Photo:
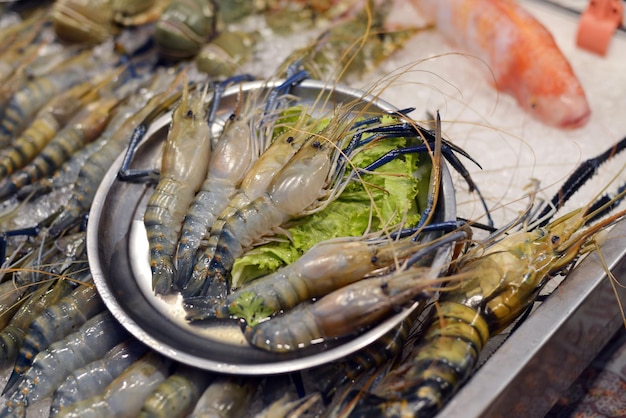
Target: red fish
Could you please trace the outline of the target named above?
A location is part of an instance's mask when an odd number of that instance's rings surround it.
[[[493,72],[496,88],[515,97],[521,107],[546,124],[567,129],[582,127],[589,120],[591,112],[583,89],[570,64],[560,50],[550,32],[525,9],[512,0],[411,0],[424,17],[432,22],[448,41],[485,61]]]

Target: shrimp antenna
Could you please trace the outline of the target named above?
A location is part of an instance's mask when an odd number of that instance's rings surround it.
[[[602,153],[581,163],[568,178],[563,185],[546,205],[543,210],[534,220],[542,220],[538,225],[540,227],[545,226],[562,206],[588,181],[595,175],[602,164],[611,159],[616,155],[626,149],[626,136],[619,141]],[[604,196],[605,202],[597,202],[596,208],[606,203],[611,198]],[[618,201],[613,204],[617,205]]]

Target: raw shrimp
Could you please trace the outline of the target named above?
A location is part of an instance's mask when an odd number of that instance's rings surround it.
[[[142,135],[147,128],[146,124],[148,124],[159,115],[164,112],[179,99],[180,93],[172,91],[178,83],[174,81],[170,88],[152,96],[144,106],[133,115],[125,120],[121,127],[116,131],[102,148],[87,159],[80,170],[78,177],[71,195],[63,210],[50,228],[50,233],[53,237],[59,234],[89,210],[99,184],[114,161],[127,146],[132,134]],[[159,89],[159,83],[163,81],[162,77],[156,76],[152,88]]]
[[[343,379],[337,385],[343,382],[353,380],[366,372],[384,364],[395,356],[401,353],[403,346],[416,319],[422,311],[422,309],[416,309],[397,327],[388,332],[375,342],[346,359],[340,366],[343,372]]]
[[[190,99],[187,84],[185,80],[182,102],[173,112],[172,122],[163,153],[159,182],[147,204],[144,219],[150,250],[150,264],[152,272],[152,287],[156,294],[168,294],[174,281],[175,269],[174,262],[176,247],[186,212],[207,174],[210,155],[211,134],[206,120],[205,99],[207,89]]]
[[[245,337],[251,345],[271,352],[287,352],[302,349],[321,342],[328,338],[338,338],[359,332],[364,328],[382,319],[418,298],[428,299],[442,279],[438,279],[439,272],[432,272],[427,268],[414,267],[392,273],[388,276],[368,278],[344,287],[325,296],[313,303],[302,304],[288,312],[260,323],[253,327],[247,326],[244,332]]]
[[[110,383],[141,357],[145,354],[148,349],[144,344],[135,339],[130,339],[114,347],[101,359],[90,363],[72,372],[60,386],[55,390],[50,407],[50,417],[63,415],[63,409],[73,404],[99,394],[103,392]]]
[[[312,77],[321,80],[329,80],[332,84],[352,76],[361,77],[369,71],[373,70],[396,52],[402,49],[406,42],[414,36],[419,29],[412,28],[390,29],[386,23],[393,2],[383,1],[376,4],[372,1],[359,1],[353,16],[335,21],[332,26],[310,45],[304,48],[294,51],[284,62],[290,63],[296,60],[301,61],[304,68],[311,73]],[[329,8],[333,11],[337,6]]]
[[[577,128],[586,124],[591,113],[584,91],[571,66],[558,47],[549,31],[519,4],[513,0],[413,0],[413,4],[430,20],[436,24],[438,30],[450,41],[483,60],[489,65],[497,88],[514,96],[522,108],[546,124],[567,129]]]
[[[36,78],[30,81],[21,89],[14,94],[8,103],[0,122],[0,145],[6,146],[14,136],[19,135],[39,109],[47,103],[54,97],[69,88],[90,78],[95,66],[91,54],[84,53],[66,62],[62,67],[47,75]]]
[[[303,372],[307,381],[313,382],[313,387],[323,395],[324,399],[331,399],[336,391],[343,385],[355,380],[367,372],[387,363],[400,354],[416,319],[423,311],[423,305],[420,305],[396,327],[385,334],[371,344],[338,363],[329,363]]]
[[[73,404],[61,410],[57,417],[90,417],[94,418],[101,417],[133,418],[138,416],[145,400],[169,375],[172,361],[154,352],[150,351],[132,364],[121,374],[110,383],[102,393]]]
[[[0,367],[3,367],[16,359],[19,350],[23,343],[28,328],[33,320],[45,309],[50,305],[57,302],[61,298],[71,292],[74,286],[68,281],[64,279],[58,279],[51,283],[43,284],[37,290],[30,294],[27,300],[23,302],[20,308],[14,315],[9,323],[0,333]]]
[[[128,334],[109,312],[104,312],[97,315],[85,323],[79,330],[63,339],[54,343],[44,351],[40,352],[33,361],[31,368],[26,371],[16,388],[10,395],[5,406],[0,412],[0,416],[8,416],[21,413],[28,406],[46,397],[50,396],[72,371],[102,357],[113,347],[128,338]]]
[[[158,417],[171,418],[188,416],[193,409],[201,395],[215,376],[203,370],[183,365],[179,365],[177,370],[158,386],[146,400],[138,416],[139,418]]]
[[[25,185],[30,184],[46,176],[52,175],[72,154],[86,144],[96,139],[105,128],[113,114],[113,109],[119,104],[119,99],[114,97],[106,97],[90,104],[72,119],[33,160],[32,162],[7,178],[0,187],[0,199],[7,199]]]
[[[59,0],[54,3],[51,14],[56,33],[62,39],[67,41],[94,44],[102,42],[118,33],[120,29],[119,25],[126,26],[140,25],[155,21],[169,2],[169,0],[135,0],[131,1],[111,0],[88,1],[80,0]]]
[[[185,216],[177,251],[177,287],[183,287],[187,282],[191,272],[195,255],[200,245],[200,241],[205,237],[215,218],[224,208],[252,163],[258,156],[256,137],[252,135],[251,120],[252,116],[252,109],[237,109],[227,121],[209,160],[207,175],[190,205]],[[213,106],[217,101],[218,97],[214,97]]]
[[[579,256],[597,249],[596,234],[626,217],[625,209],[588,227],[588,224],[600,213],[604,213],[626,196],[626,190],[622,189],[615,197],[598,207],[592,202],[588,206],[579,208],[543,226],[539,226],[544,219],[539,218],[532,221],[529,229],[510,233],[494,243],[472,247],[458,259],[453,273],[466,275],[466,279],[454,287],[443,292],[439,299],[441,318],[435,318],[421,343],[416,346],[401,366],[384,377],[374,389],[356,402],[356,406],[349,416],[434,416],[464,381],[468,379],[488,338],[510,325],[532,305],[543,286],[554,276],[572,265]],[[560,195],[567,194],[561,189]]]
[[[118,89],[116,89],[115,94],[121,91],[120,97],[129,97],[116,108],[115,114],[112,117],[105,130],[97,140],[85,146],[79,151],[75,153],[51,177],[42,179],[38,182],[21,188],[17,195],[18,199],[23,200],[29,197],[36,197],[48,193],[52,190],[61,187],[73,185],[76,181],[80,171],[88,158],[89,158],[104,147],[111,137],[121,128],[123,124],[143,107],[148,99],[147,95],[139,92],[142,87],[148,87],[147,84],[152,77],[139,77],[127,81]]]
[[[216,378],[202,394],[195,407],[188,418],[199,418],[209,416],[223,418],[234,418],[243,416],[248,408],[256,387],[259,383],[258,379],[249,376],[245,377],[241,377],[222,375]]]
[[[80,284],[73,292],[45,310],[30,325],[26,333],[23,344],[18,353],[13,372],[8,381],[5,391],[11,387],[30,367],[36,355],[47,348],[55,341],[62,339],[82,325],[90,318],[104,310],[105,306],[93,284]]]
[[[52,99],[49,103],[40,110],[28,127],[22,134],[12,142],[10,147],[5,148],[0,156],[0,179],[22,167],[32,160],[69,120],[73,115],[87,103],[94,99],[93,92],[94,86],[89,80],[74,87]]]
[[[224,300],[218,301],[201,297],[196,300],[192,298],[186,300],[187,319],[203,319],[207,317],[216,317],[227,318],[232,315],[231,310],[245,292],[252,292],[260,302],[259,308],[270,314],[283,309],[289,309],[304,301],[323,296],[331,292],[361,279],[376,270],[391,266],[423,248],[413,241],[413,237],[404,238],[400,241],[381,237],[368,240],[361,238],[343,238],[325,241],[317,244],[296,261],[270,274],[258,279],[227,296]]]
[[[1,274],[12,273],[12,278],[0,284],[0,327],[4,328],[8,324],[16,310],[24,300],[24,296],[34,291],[39,283],[48,278],[48,275],[56,275],[48,271],[40,266],[46,265],[50,266],[57,265],[60,256],[64,250],[58,241],[49,240],[45,240],[42,246],[38,249],[33,249],[5,270],[0,270]]]

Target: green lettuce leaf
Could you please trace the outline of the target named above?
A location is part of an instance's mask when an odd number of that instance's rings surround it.
[[[235,262],[232,273],[232,287],[239,287],[248,281],[271,272],[286,264],[292,263],[316,243],[336,237],[357,236],[395,225],[414,226],[420,219],[420,210],[417,203],[427,194],[428,182],[420,178],[430,176],[429,160],[425,162],[428,169],[420,168],[417,154],[408,154],[393,160],[377,169],[371,174],[362,174],[359,180],[351,181],[340,196],[323,210],[294,221],[287,228],[289,239],[269,243],[256,247]],[[363,168],[389,151],[409,145],[404,138],[394,138],[373,141],[351,159],[355,167]]]

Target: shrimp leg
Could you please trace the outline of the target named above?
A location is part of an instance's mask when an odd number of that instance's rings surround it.
[[[6,260],[7,248],[7,239],[11,237],[18,236],[37,236],[41,230],[40,224],[38,226],[17,229],[0,233],[0,261],[4,262]]]
[[[429,152],[432,149],[435,142],[435,134],[431,131],[425,129],[414,123],[401,123],[403,124],[391,125],[370,129],[373,135],[367,138],[367,142],[380,138],[407,137],[413,137],[423,139],[426,143],[393,150],[379,158],[363,169],[363,171],[373,170],[396,158],[401,155],[413,153]],[[450,142],[442,138],[441,151],[443,156],[464,179],[468,185],[470,192],[476,192],[485,211],[488,221],[489,226],[493,226],[493,223],[488,206],[480,190],[472,178],[468,170],[455,154],[455,152],[462,155],[481,168],[481,166],[468,154],[463,150]]]
[[[538,215],[536,219],[545,219],[538,226],[544,226],[549,222],[549,218],[545,218],[553,211],[558,211],[572,196],[577,191],[590,179],[596,174],[600,166],[607,161],[626,149],[626,137],[624,137],[610,148],[595,157],[588,159],[581,163],[555,194],[550,201]]]

